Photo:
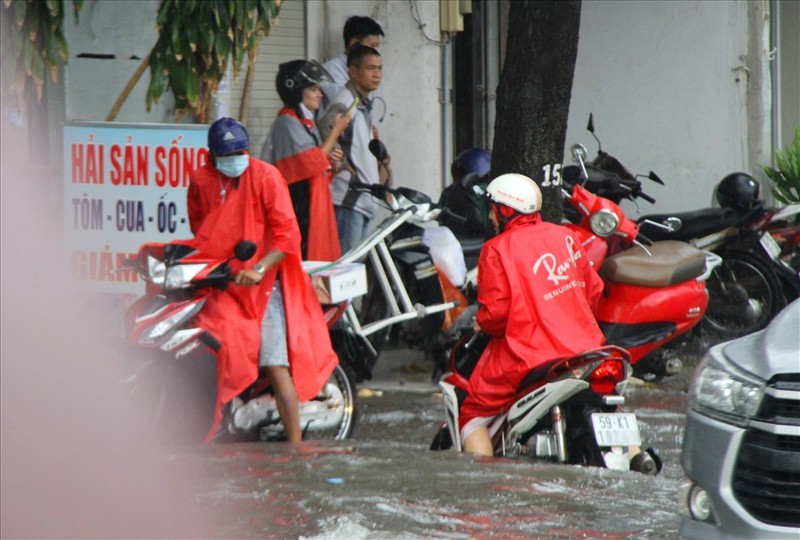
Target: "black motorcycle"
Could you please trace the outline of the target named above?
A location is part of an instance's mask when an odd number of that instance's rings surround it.
[[[711,251],[722,258],[722,263],[711,275],[706,283],[709,294],[709,304],[701,326],[707,339],[713,342],[748,334],[763,328],[787,303],[800,296],[800,277],[780,257],[780,249],[767,229],[776,210],[767,208],[758,197],[758,184],[749,175],[734,172],[718,183],[714,193],[721,207],[709,207],[686,212],[645,215],[638,220],[641,234],[652,240],[678,240],[687,242],[700,249]],[[618,203],[623,199],[635,200],[641,199],[651,203],[656,201],[644,192],[638,176],[632,174],[614,157],[603,151],[594,129],[593,117],[590,113],[587,129],[598,142],[598,155],[586,168],[588,179],[583,186],[588,190]],[[576,166],[566,166],[562,173],[566,184],[582,180],[581,171]],[[646,178],[663,185],[663,181],[652,171]],[[569,220],[575,218],[565,211]]]

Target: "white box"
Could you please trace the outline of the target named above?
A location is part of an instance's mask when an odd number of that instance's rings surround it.
[[[334,304],[366,294],[367,289],[366,266],[362,263],[334,263],[319,261],[302,261],[304,271],[309,274],[320,302],[324,304]]]

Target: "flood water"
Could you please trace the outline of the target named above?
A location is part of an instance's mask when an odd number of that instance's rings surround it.
[[[361,385],[357,431],[351,439],[341,443],[314,441],[293,447],[285,443],[242,443],[170,449],[170,462],[192,479],[193,504],[208,519],[210,536],[232,538],[408,538],[676,538],[679,525],[676,494],[682,475],[679,459],[686,399],[685,379],[629,387],[627,408],[636,412],[645,445],[656,447],[666,466],[659,476],[514,459],[486,459],[452,451],[434,452],[427,449],[443,417],[442,399],[419,357],[407,351],[378,371],[374,380]]]

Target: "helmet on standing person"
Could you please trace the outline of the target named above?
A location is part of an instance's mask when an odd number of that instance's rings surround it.
[[[304,89],[312,85],[329,84],[333,82],[329,73],[317,62],[313,60],[295,60],[280,64],[276,79],[276,89],[283,103],[288,107],[296,107],[302,102]]]
[[[758,199],[759,195],[759,184],[753,177],[745,173],[737,172],[728,175],[720,181],[715,190],[715,199],[722,208],[728,208],[736,210],[749,210]]]
[[[473,173],[475,180],[484,180],[489,174],[491,170],[491,155],[488,151],[478,148],[471,148],[463,151],[457,155],[451,166],[451,172],[454,183],[460,183],[462,179],[468,174]]]
[[[214,122],[210,127],[208,133],[208,146],[211,152],[216,156],[224,156],[245,150],[249,150],[250,145],[248,133],[245,127],[237,120],[233,118],[223,117]]]
[[[521,174],[509,173],[497,177],[489,183],[486,190],[487,196],[493,204],[507,206],[517,213],[528,215],[535,213],[541,209],[542,201],[542,195],[539,186],[530,178]]]

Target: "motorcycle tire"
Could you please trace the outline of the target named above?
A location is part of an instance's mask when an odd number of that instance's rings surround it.
[[[303,440],[345,440],[352,436],[357,422],[357,395],[352,375],[347,368],[340,364],[335,367],[328,380],[322,387],[316,396],[310,400],[299,404],[300,422]],[[281,421],[277,415],[277,411],[273,409],[269,416],[245,431],[238,431],[234,434],[228,432],[220,434],[214,442],[256,441],[274,442],[287,440],[286,433]],[[334,424],[327,419],[315,416],[322,409],[325,415],[334,415],[341,410],[341,418]],[[274,396],[273,387],[269,384],[249,399],[265,395]],[[230,423],[230,416],[223,420],[223,425]],[[324,429],[320,425],[320,421],[327,425]]]
[[[600,449],[596,442],[593,434],[583,431],[582,433],[570,439],[567,449],[569,464],[585,466],[605,467],[605,462]]]
[[[328,386],[333,384],[337,389],[337,397],[341,395],[342,403],[331,403],[331,406],[341,406],[344,411],[342,419],[337,427],[325,432],[313,431],[307,433],[315,439],[323,439],[344,440],[351,437],[355,429],[358,416],[356,388],[352,374],[339,363],[334,370],[326,385],[314,400],[328,401],[331,396],[325,393]]]
[[[438,451],[447,450],[453,447],[453,443],[451,435],[449,430],[446,425],[441,427],[434,437],[429,448],[432,451]]]
[[[716,268],[706,282],[709,297],[708,306],[701,324],[705,338],[713,343],[724,341],[755,332],[765,327],[785,304],[782,287],[775,273],[761,257],[744,251],[728,251],[720,254],[723,259],[722,264]]]

